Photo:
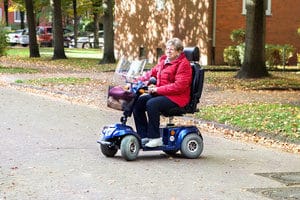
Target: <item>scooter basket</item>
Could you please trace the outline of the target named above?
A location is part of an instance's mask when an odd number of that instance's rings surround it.
[[[108,93],[107,106],[113,109],[124,111],[128,111],[131,107],[134,99],[134,94],[129,91],[125,89],[121,86],[109,86]]]

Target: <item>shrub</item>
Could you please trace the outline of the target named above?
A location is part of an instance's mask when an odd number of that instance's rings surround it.
[[[243,29],[236,29],[232,31],[230,35],[231,42],[232,41],[238,43],[236,44],[244,43],[245,41],[245,30]]]
[[[227,46],[229,47],[225,48],[223,54],[224,62],[230,66],[240,66],[241,64],[239,57],[238,50],[237,52],[236,46]]]
[[[0,24],[0,57],[6,55],[6,50],[8,45],[7,40],[7,32],[4,26],[5,25]]]
[[[245,45],[244,43],[240,43],[242,44],[226,47],[228,48],[225,48],[223,53],[224,61],[227,65],[232,66],[241,66],[242,62],[244,58],[244,53]]]
[[[241,66],[244,59],[245,43],[245,30],[243,29],[236,29],[231,32],[230,37],[231,41],[237,43],[237,45],[232,46],[228,46],[228,47],[224,49],[223,54],[224,62],[230,66]],[[287,44],[283,45],[280,45],[266,44],[265,49],[265,54],[266,66],[271,68],[275,66],[288,64],[288,60],[292,57],[295,50],[295,48],[291,45]],[[300,36],[300,27],[298,30],[297,28],[297,32]]]
[[[224,49],[223,56],[225,64],[226,63],[230,66],[241,66],[242,62],[244,58],[245,40],[245,30],[243,29],[236,29],[231,32],[230,37],[231,41],[237,43],[237,45],[231,46],[228,47]]]
[[[292,45],[287,44],[283,45],[277,45],[267,44],[266,47],[266,51],[265,55],[266,63],[267,67],[273,68],[272,67],[280,65],[284,65],[288,64],[288,60],[293,56],[293,51],[294,53],[295,49]]]

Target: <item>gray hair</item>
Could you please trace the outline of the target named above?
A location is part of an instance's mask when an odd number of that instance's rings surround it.
[[[170,45],[174,46],[176,51],[183,51],[184,48],[183,45],[182,41],[178,38],[173,38],[169,40],[168,40],[166,44],[166,46],[168,46]]]

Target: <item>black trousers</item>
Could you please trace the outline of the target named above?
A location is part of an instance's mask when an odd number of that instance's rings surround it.
[[[159,128],[160,124],[160,114],[161,112],[165,112],[172,108],[177,107],[179,106],[166,97],[164,96],[155,96],[150,94],[146,94],[141,96],[140,96],[134,106],[133,113],[137,133],[142,137],[140,138],[159,138],[160,136]],[[147,116],[146,114],[147,111]]]

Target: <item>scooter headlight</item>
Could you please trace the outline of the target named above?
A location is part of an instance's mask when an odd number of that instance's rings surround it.
[[[111,126],[105,126],[104,128],[103,126],[102,133],[105,137],[107,137],[113,134],[115,129],[115,127]]]

